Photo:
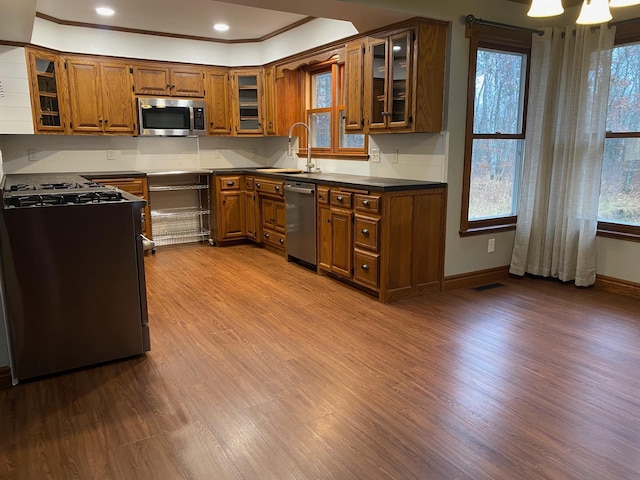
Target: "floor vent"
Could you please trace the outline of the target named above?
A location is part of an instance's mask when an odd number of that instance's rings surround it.
[[[479,291],[483,291],[501,287],[505,286],[504,285],[504,284],[498,282],[494,283],[493,283],[476,287],[475,286],[474,290]]]

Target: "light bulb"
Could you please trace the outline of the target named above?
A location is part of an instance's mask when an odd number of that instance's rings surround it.
[[[608,0],[584,0],[579,16],[575,23],[582,25],[587,25],[604,23],[610,21],[612,17],[609,7]]]
[[[563,13],[564,9],[562,5],[561,0],[532,0],[532,3],[527,15],[531,17],[542,17],[555,16]]]

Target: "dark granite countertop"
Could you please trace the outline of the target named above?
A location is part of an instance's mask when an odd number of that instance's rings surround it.
[[[176,173],[211,173],[215,175],[252,174],[284,180],[295,180],[319,184],[325,184],[338,187],[355,188],[384,192],[391,191],[416,190],[446,187],[447,183],[419,180],[389,178],[359,175],[353,175],[333,173],[302,173],[296,174],[263,172],[256,168],[248,167],[230,167],[232,168],[209,169],[182,171],[163,171],[145,172],[139,171],[101,172],[54,174],[46,174],[68,178],[70,175],[83,177],[88,180],[127,177],[138,178],[148,176]]]
[[[286,180],[295,180],[319,184],[326,184],[334,186],[349,188],[357,188],[375,191],[392,191],[415,190],[441,188],[446,187],[447,183],[419,180],[401,179],[367,176],[330,173],[303,173],[295,174],[262,172],[258,169],[252,168],[226,168],[226,169],[213,169],[213,175],[246,174],[251,174],[251,173],[265,177],[271,177]]]

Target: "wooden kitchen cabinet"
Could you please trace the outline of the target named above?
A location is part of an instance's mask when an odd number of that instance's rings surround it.
[[[377,133],[438,132],[442,130],[444,98],[445,55],[448,28],[446,23],[433,20],[422,20],[403,28],[375,34],[367,39],[363,57],[356,42],[349,44],[345,59],[346,119],[346,131],[354,133]],[[363,74],[359,74],[361,66]]]
[[[185,65],[169,65],[149,63],[138,63],[133,65],[134,84],[135,94],[139,95],[156,96],[199,97],[205,97],[205,77],[204,68]]]
[[[242,192],[238,191],[226,191],[220,193],[220,228],[221,226],[220,235],[221,240],[227,240],[241,238],[245,237],[244,216],[244,205]]]
[[[212,68],[206,70],[206,89],[208,93],[206,97],[207,106],[208,128],[208,133],[212,135],[230,135],[232,132],[230,102],[231,104],[231,83],[229,70],[224,68]]]
[[[127,64],[116,61],[95,60],[88,57],[67,57],[66,61],[68,80],[70,111],[70,130],[74,133],[103,134],[116,134],[131,135],[135,133],[136,128],[135,102],[132,92],[132,81],[130,68]]]
[[[353,284],[367,289],[378,296],[379,300],[384,303],[394,300],[419,295],[427,291],[440,291],[443,285],[446,196],[446,187],[418,190],[374,192],[319,185],[317,190],[318,252],[318,272],[330,274]]]
[[[213,239],[218,243],[222,243],[234,240],[245,238],[246,234],[245,219],[245,202],[243,188],[244,177],[241,175],[223,175],[215,177],[215,201],[216,207],[214,212],[215,216],[213,235]]]
[[[276,108],[276,70],[274,66],[265,67],[263,74],[264,86],[263,105],[264,103],[264,135],[277,135]]]
[[[263,100],[262,69],[239,69],[232,72],[232,98],[234,127],[233,132],[237,135],[253,135],[255,136],[264,134],[263,119]]]
[[[347,44],[345,48],[345,60],[344,81],[345,89],[344,93],[345,97],[345,131],[348,133],[363,133],[365,124],[364,117],[363,78],[364,70],[364,61],[366,49],[366,39],[361,39]]]
[[[64,63],[60,55],[36,49],[27,48],[26,51],[30,82],[32,108],[34,123],[34,130],[38,133],[63,134],[67,132],[68,126],[68,109],[66,79],[64,73]]]

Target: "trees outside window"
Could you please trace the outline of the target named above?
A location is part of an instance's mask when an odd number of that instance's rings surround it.
[[[307,103],[308,107],[306,112],[310,130],[310,143],[313,155],[320,156],[351,157],[366,157],[367,147],[367,140],[364,134],[346,134],[345,129],[345,122],[344,111],[345,107],[343,81],[344,66],[335,63],[310,69],[308,73],[309,97]]]
[[[465,145],[463,192],[463,202],[461,216],[461,236],[483,233],[489,230],[515,229],[518,192],[524,149],[527,88],[531,39],[531,33],[515,31],[492,26],[474,25],[471,32],[466,136]]]
[[[631,226],[640,227],[640,43],[615,46],[612,55],[611,77],[607,115],[607,137],[605,141],[605,148],[599,204],[599,219],[603,230],[615,229],[621,232],[632,232]]]

